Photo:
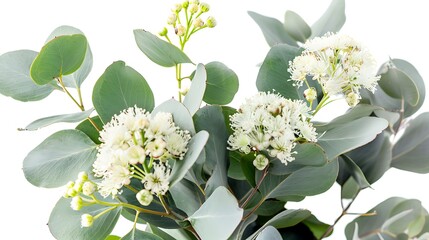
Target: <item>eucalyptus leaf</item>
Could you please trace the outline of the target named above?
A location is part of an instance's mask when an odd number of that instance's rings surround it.
[[[110,235],[108,236],[103,240],[121,240],[121,237],[114,235]]]
[[[185,106],[185,105],[173,99],[171,99],[164,102],[155,108],[152,112],[152,117],[156,115],[157,113],[162,112],[172,113],[174,123],[182,129],[185,130],[189,131],[190,135],[195,135],[196,133],[192,117],[189,111]]]
[[[71,87],[80,87],[84,80],[86,79],[90,72],[92,68],[93,64],[93,56],[88,42],[87,49],[84,60],[82,64],[77,71],[73,72],[70,76],[72,78],[73,84],[67,84]],[[51,33],[46,42],[48,42],[57,37],[65,35],[81,34],[84,35],[84,33],[80,30],[71,26],[64,25],[59,27],[58,27]]]
[[[187,108],[192,116],[193,115],[194,115],[196,111],[200,108],[206,88],[207,74],[204,65],[200,64],[198,64],[193,78],[192,79],[192,83],[190,88],[183,102],[183,103]]]
[[[81,112],[69,114],[56,115],[39,119],[34,121],[27,125],[24,129],[19,129],[22,130],[26,130],[33,131],[51,125],[51,124],[63,122],[72,123],[81,121],[89,117],[89,116],[94,110],[92,107],[91,109]]]
[[[97,81],[94,87],[92,97],[93,104],[102,121],[105,123],[109,122],[114,115],[119,113],[125,109],[136,106],[144,109],[148,111],[152,110],[154,106],[154,97],[152,91],[144,78],[136,71],[121,61],[117,61],[109,66]]]
[[[428,126],[429,122],[429,112],[425,112],[427,113],[423,113],[414,119],[409,122],[402,135],[399,139],[394,145],[393,150],[392,166],[399,169],[410,171],[418,173],[429,173],[429,163],[428,159],[429,151],[429,130]]]
[[[246,229],[248,227],[255,222],[257,218],[258,218],[256,214],[253,214],[247,218],[243,221],[242,221],[233,233],[228,239],[229,240],[242,240]]]
[[[87,136],[78,130],[71,130],[63,130],[53,134],[46,139],[29,153],[24,160],[23,167],[24,175],[29,182],[36,186],[50,188],[63,186],[69,181],[76,178],[81,171],[92,172],[92,165],[96,157],[97,149],[96,150],[97,145]]]
[[[257,240],[281,240],[283,239],[281,235],[280,234],[277,229],[271,226],[267,226],[259,233],[256,239]]]
[[[0,93],[6,96],[8,96],[20,101],[26,102],[27,101],[36,101],[46,98],[54,90],[53,86],[49,84],[41,86],[34,83],[30,76],[30,67],[33,61],[36,57],[38,53],[30,50],[19,50],[5,53],[0,56]]]
[[[147,225],[146,223],[146,227],[145,231],[148,232],[152,233],[160,237],[164,240],[176,240],[176,238],[174,238],[168,234],[157,227],[152,225],[153,224],[148,223]]]
[[[304,43],[311,35],[311,29],[305,21],[296,13],[292,11],[286,11],[284,19],[284,26],[286,31],[293,39],[302,43]]]
[[[202,130],[192,137],[192,138],[188,144],[188,150],[183,160],[176,160],[172,169],[171,174],[169,178],[170,187],[174,186],[177,183],[181,180],[192,167],[195,162],[198,158],[201,152],[206,144],[208,139],[209,139],[209,135],[206,131]]]
[[[151,233],[142,231],[135,228],[133,228],[129,233],[124,236],[121,240],[155,240],[162,240],[164,239]]]
[[[81,131],[87,135],[93,142],[97,144],[101,144],[99,131],[98,129],[102,130],[103,124],[99,117],[100,116],[90,117],[91,121],[88,119],[87,119],[79,124],[80,125],[76,126],[76,129]],[[93,124],[93,123],[96,125],[95,127]]]
[[[85,36],[81,34],[75,34],[73,35],[68,35],[60,36],[52,40],[45,44],[31,65],[30,72],[31,77],[36,84],[40,85],[44,85],[56,78],[62,78],[62,76],[71,74],[77,70],[82,64],[85,58],[88,44]]]
[[[378,117],[386,119],[389,123],[389,125],[392,129],[393,128],[400,118],[400,114],[396,112],[392,112],[382,109],[378,109],[374,111],[374,114]]]
[[[417,86],[413,81],[407,74],[402,71],[398,69],[393,67],[389,67],[386,72],[382,73],[379,81],[379,85],[383,90],[386,93],[390,96],[399,99],[403,99],[412,106],[416,106],[419,101],[419,92]]]
[[[336,127],[327,131],[318,139],[318,143],[325,151],[328,159],[332,159],[344,153],[366,144],[371,141],[383,130],[388,126],[388,122],[384,119],[372,117],[363,117],[347,123],[341,124],[336,125]]]
[[[78,211],[73,210],[70,206],[71,199],[61,198],[54,207],[50,215],[48,225],[51,234],[58,240],[73,240],[77,239],[86,240],[104,240],[111,232],[116,224],[120,215],[121,207],[117,207],[95,219],[91,227],[83,228],[81,226],[81,218],[82,214],[89,214],[94,216],[113,207],[96,204],[82,208],[82,210]],[[103,201],[113,204],[118,202],[110,198],[103,199]]]
[[[317,239],[321,239],[323,235],[331,225],[324,223],[319,220],[313,215],[311,215],[302,222],[304,224],[310,229],[313,234]]]
[[[279,20],[256,13],[257,12],[248,11],[249,16],[257,23],[261,30],[266,40],[270,47],[272,47],[278,44],[283,44],[285,43],[292,46],[298,46],[295,40],[288,34],[283,25]]]
[[[196,128],[198,130],[204,130],[208,132],[210,136],[205,147],[206,157],[205,165],[212,174],[206,185],[206,196],[209,196],[218,186],[227,186],[227,142],[228,136],[221,107],[217,106],[206,106],[197,111],[197,112],[194,116]]]
[[[207,72],[207,84],[203,99],[205,103],[212,104],[225,105],[230,103],[233,99],[238,90],[239,86],[239,82],[238,77],[235,72],[222,63],[214,61],[216,62],[211,62],[205,65]]]
[[[354,178],[352,177],[350,177],[342,184],[341,189],[341,198],[344,199],[352,199],[356,197],[361,188]]]
[[[227,239],[239,224],[243,215],[243,209],[239,208],[238,203],[234,196],[223,186],[217,188],[198,210],[191,216],[188,219],[195,230],[202,239],[207,240]]]
[[[311,27],[312,33],[311,38],[321,36],[328,32],[332,32],[336,33],[341,29],[344,24],[346,20],[345,11],[345,0],[333,0],[325,12]]]
[[[353,178],[361,189],[368,188],[366,187],[371,187],[366,178],[364,174],[357,164],[349,157],[345,155],[341,155],[339,158],[339,161],[343,163],[350,173]]]
[[[200,200],[198,192],[199,192],[198,188],[192,183],[189,181],[185,179],[183,179],[175,184],[175,185],[170,187],[169,191],[172,196],[177,207],[182,210],[189,216],[193,214],[202,204],[201,200]],[[194,197],[189,197],[192,196]]]
[[[135,29],[134,34],[135,40],[139,48],[150,60],[159,65],[166,67],[171,67],[181,63],[192,63],[192,62],[185,53],[178,48],[172,44],[165,41],[152,34],[151,33],[141,29]]]
[[[279,94],[286,98],[293,99],[301,99],[299,91],[290,79],[290,74],[287,70],[290,61],[293,61],[294,58],[299,55],[301,51],[298,48],[290,46],[286,44],[278,44],[280,45],[273,46],[268,53],[261,66],[257,77],[256,84],[258,90],[265,92],[272,92],[274,91]]]

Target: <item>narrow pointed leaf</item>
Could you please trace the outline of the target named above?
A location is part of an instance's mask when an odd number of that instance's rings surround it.
[[[25,102],[28,101],[38,101],[48,96],[54,90],[53,86],[49,84],[41,86],[36,84],[30,77],[30,67],[33,61],[36,57],[38,53],[30,50],[19,50],[5,53],[0,56],[0,94],[11,97],[17,100]]]
[[[193,227],[201,238],[205,240],[210,240],[227,239],[233,232],[240,222],[243,215],[243,209],[239,208],[237,200],[226,188],[221,186],[216,189],[201,207],[191,216],[188,219]]]
[[[345,155],[341,155],[339,158],[344,164],[358,185],[359,185],[360,189],[365,189],[363,188],[371,187],[366,178],[364,174],[357,164],[349,157]]]
[[[64,122],[69,123],[79,122],[87,118],[94,110],[93,108],[89,109],[89,110],[81,112],[69,114],[65,114],[52,116],[39,119],[34,121],[29,124],[23,129],[21,130],[26,130],[33,131],[50,125],[56,123]]]
[[[154,106],[154,97],[152,91],[144,78],[137,71],[130,67],[125,65],[124,61],[117,61],[109,66],[95,84],[92,97],[93,104],[102,121],[106,123],[110,121],[114,114],[119,114],[122,110],[136,106],[151,111]]]
[[[175,46],[171,44],[144,30],[138,29],[134,31],[134,35],[136,43],[139,48],[150,60],[159,65],[166,67],[172,67],[178,64],[183,63],[192,63],[192,62],[185,53]]]
[[[77,130],[71,129],[73,130],[63,130],[53,134],[46,139],[28,154],[23,163],[23,169],[26,179],[35,186],[51,188],[63,186],[69,181],[76,178],[79,172],[84,171],[91,172],[93,163],[96,157],[96,144],[88,137],[83,133]]]
[[[56,78],[71,74],[77,70],[82,64],[85,58],[88,44],[85,36],[81,34],[76,34],[72,35],[68,35],[60,36],[48,42],[41,50],[31,65],[30,73],[34,82],[39,85],[44,85]]]
[[[285,43],[292,46],[298,46],[296,42],[286,31],[283,25],[279,20],[259,14],[255,12],[249,11],[248,13],[253,20],[257,23],[261,30],[266,40],[270,47],[272,47],[278,44],[283,44]]]
[[[124,236],[121,240],[155,240],[163,240],[162,238],[151,233],[142,231],[137,229],[132,229],[129,233]]]
[[[192,117],[188,109],[181,103],[173,99],[171,99],[164,102],[155,108],[152,112],[152,116],[154,116],[159,112],[164,112],[171,113],[173,117],[174,123],[182,129],[185,130],[189,131],[191,135],[195,135],[196,131],[192,120]]]
[[[286,11],[285,16],[284,22],[284,26],[286,31],[293,39],[302,43],[304,43],[311,35],[311,29],[305,21],[296,13],[292,11]]]
[[[183,103],[187,108],[192,116],[193,115],[194,115],[200,107],[203,99],[204,93],[206,89],[206,85],[207,75],[204,65],[200,64],[198,64],[193,78],[192,79],[192,83],[190,88],[183,102]]]
[[[346,20],[345,11],[345,0],[333,0],[325,12],[311,27],[312,33],[311,38],[321,36],[328,32],[332,32],[336,33],[341,29],[344,24]]]

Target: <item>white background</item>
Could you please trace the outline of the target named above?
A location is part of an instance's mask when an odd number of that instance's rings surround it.
[[[163,27],[174,0],[156,1],[133,0],[121,1],[102,1],[18,0],[10,1],[0,0],[0,55],[11,50],[28,49],[39,51],[51,31],[61,25],[71,25],[80,29],[85,33],[91,45],[94,57],[94,68],[83,86],[84,102],[87,108],[91,106],[91,93],[94,83],[108,65],[117,60],[123,60],[142,74],[152,87],[158,104],[176,95],[173,69],[160,67],[150,62],[135,45],[132,29],[142,28],[155,33]],[[55,131],[66,128],[73,128],[74,124],[60,124],[34,132],[18,132],[16,128],[23,127],[33,120],[50,115],[77,112],[77,108],[63,93],[55,92],[44,101],[32,103],[22,103],[0,95],[0,144],[1,155],[0,182],[2,187],[0,195],[1,214],[3,221],[0,235],[2,239],[52,239],[47,226],[50,211],[62,193],[62,189],[43,189],[33,186],[25,180],[22,170],[22,161],[30,150]],[[283,20],[284,11],[291,10],[297,12],[311,25],[324,11],[329,4],[330,0],[230,1],[210,1],[211,13],[218,21],[218,26],[214,29],[202,31],[187,45],[187,53],[193,61],[205,63],[216,60],[224,63],[236,72],[240,80],[240,89],[232,105],[237,106],[248,96],[256,93],[255,82],[258,70],[257,66],[264,58],[269,49],[258,27],[247,14],[248,9]],[[390,58],[403,58],[414,64],[424,78],[429,79],[427,60],[429,56],[427,26],[429,18],[425,1],[411,0],[403,1],[380,0],[376,1],[366,0],[354,1],[348,0],[346,8],[347,21],[342,31],[358,39],[370,48],[380,64]],[[429,176],[414,174],[397,170],[389,170],[382,179],[373,185],[374,190],[364,190],[350,211],[365,212],[386,198],[396,196],[419,199],[429,208],[429,197],[426,190]],[[322,220],[331,223],[340,214],[339,187],[335,186],[325,194],[308,198],[292,207],[308,208]],[[330,239],[344,239],[343,226],[354,217],[345,216]],[[122,236],[131,228],[131,224],[121,220],[121,226],[114,232]],[[428,100],[421,111],[429,111]]]

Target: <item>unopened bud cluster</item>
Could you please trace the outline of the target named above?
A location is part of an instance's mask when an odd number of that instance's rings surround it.
[[[210,16],[204,19],[201,17],[206,13],[210,11],[210,5],[196,0],[190,1],[186,0],[180,4],[181,3],[174,4],[171,10],[171,14],[167,17],[167,24],[172,26],[175,34],[180,38],[182,44],[187,41],[192,34],[202,29],[207,28],[211,28],[215,27],[217,23],[214,17]],[[164,27],[159,33],[159,35],[168,38],[168,28]]]

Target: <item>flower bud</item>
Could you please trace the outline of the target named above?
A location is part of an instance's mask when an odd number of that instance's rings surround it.
[[[94,219],[94,217],[92,215],[88,214],[83,214],[81,217],[81,227],[91,227],[93,223]]]
[[[66,194],[68,197],[74,197],[79,193],[73,188],[75,187],[67,189]]]
[[[141,205],[146,206],[150,205],[153,199],[153,195],[151,194],[149,190],[144,189],[140,191],[136,194],[137,201],[138,200]]]
[[[167,19],[167,24],[172,25],[174,25],[176,23],[177,19],[177,14],[173,13],[174,14],[169,15]]]
[[[83,205],[83,201],[81,197],[80,196],[76,196],[72,198],[70,205],[73,210],[78,211],[82,209]]]
[[[258,154],[253,162],[253,165],[259,170],[263,170],[268,165],[269,161],[264,155],[260,154],[259,155]]]
[[[315,100],[317,97],[317,90],[316,92],[315,88],[309,88],[304,91],[304,95],[307,101],[311,102]]]
[[[85,181],[83,181],[79,179],[75,182],[75,183],[73,187],[74,190],[78,193],[82,191],[82,186],[84,182]]]
[[[210,16],[211,17],[208,17],[206,21],[206,25],[210,28],[214,28],[217,24],[217,23],[214,17]]]
[[[199,8],[198,4],[192,3],[194,4],[190,4],[189,6],[189,10],[191,14],[194,14],[198,12]]]
[[[172,9],[173,12],[179,13],[182,9],[182,4],[175,4]]]
[[[186,9],[187,7],[188,9],[189,3],[189,2],[190,1],[186,0],[182,3],[182,7]]]
[[[185,34],[186,30],[186,29],[183,25],[179,24],[176,28],[175,31],[178,36],[183,36]]]
[[[88,180],[88,174],[85,172],[83,171],[79,173],[78,176],[78,180],[84,181]]]
[[[87,181],[83,184],[82,189],[82,193],[87,196],[88,196],[92,195],[95,191],[96,189],[96,185],[93,183],[89,181]]]
[[[201,18],[196,18],[193,23],[195,28],[200,28],[204,26],[204,23]]]
[[[206,13],[204,12],[208,12],[210,9],[210,5],[206,3],[201,3],[200,6],[200,11]]]
[[[168,32],[167,28],[165,26],[159,33],[160,36],[166,36]]]
[[[359,102],[359,95],[353,92],[351,92],[346,95],[346,101],[350,107],[352,107],[356,106]]]

